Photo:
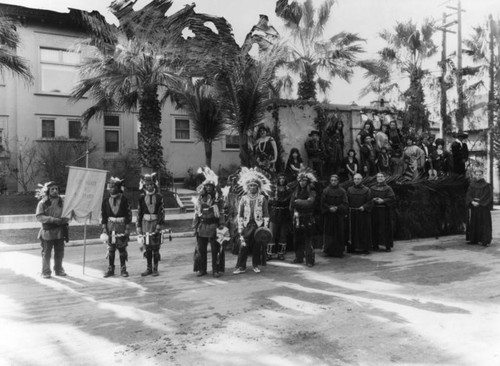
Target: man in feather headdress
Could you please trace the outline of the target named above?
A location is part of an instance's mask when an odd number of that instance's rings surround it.
[[[160,194],[155,172],[152,174],[147,174],[141,177],[140,188],[143,192],[139,198],[138,203],[137,218],[136,227],[140,240],[143,244],[144,250],[144,256],[147,262],[147,270],[140,275],[142,276],[158,276],[158,263],[161,259],[160,252],[160,248],[162,241],[162,227],[164,223],[164,211],[163,196]]]
[[[42,225],[38,235],[41,242],[42,250],[42,278],[51,278],[51,270],[50,266],[52,247],[54,250],[54,271],[57,276],[67,276],[62,266],[65,242],[68,242],[68,219],[61,218],[63,206],[63,200],[59,194],[59,186],[54,182],[46,182],[37,192],[37,196],[40,200],[36,209],[36,218]]]
[[[123,193],[123,180],[113,177],[111,177],[108,183],[109,198],[103,200],[101,212],[102,219],[101,221],[103,233],[107,238],[108,252],[107,256],[109,263],[108,269],[103,276],[106,277],[114,276],[115,270],[115,253],[118,249],[120,260],[121,272],[121,276],[128,277],[126,265],[128,258],[127,248],[130,234],[129,226],[132,221],[132,214],[129,202]]]
[[[312,231],[315,223],[314,214],[314,209],[316,198],[316,192],[313,185],[317,180],[311,169],[307,168],[304,170],[300,171],[297,177],[298,184],[295,190],[292,194],[290,202],[290,209],[293,214],[294,246],[295,250],[295,258],[292,263],[303,263],[305,258],[307,267],[313,267],[315,260],[311,238]]]
[[[220,277],[221,273],[224,272],[225,264],[224,248],[222,247],[222,243],[216,240],[217,234],[217,228],[221,229],[224,224],[223,201],[221,195],[217,191],[218,177],[209,167],[200,168],[199,173],[203,173],[205,177],[205,181],[197,188],[199,194],[195,202],[195,214],[193,222],[193,227],[196,238],[195,260],[194,269],[199,277],[203,276],[207,274],[207,248],[210,242],[212,257],[212,271],[213,277]]]
[[[266,176],[254,169],[250,169],[243,167],[240,173],[238,183],[246,194],[240,199],[238,210],[238,230],[241,237],[241,241],[236,268],[233,272],[233,274],[245,273],[248,254],[252,253],[253,272],[260,273],[259,265],[265,263],[262,255],[264,243],[255,239],[255,234],[260,227],[268,228],[269,224],[268,200],[264,193],[269,195],[270,189],[270,183]]]
[[[480,243],[484,246],[489,246],[492,239],[492,225],[491,212],[493,204],[493,194],[491,185],[484,180],[482,170],[476,170],[474,175],[475,180],[471,182],[466,195],[466,206],[468,209],[468,215],[466,233],[466,240],[471,244],[476,244]]]

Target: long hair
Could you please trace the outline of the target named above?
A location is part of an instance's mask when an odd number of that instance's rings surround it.
[[[301,157],[300,152],[298,148],[292,148],[290,151],[287,163],[287,165],[291,164],[294,162],[293,157],[293,153],[296,152],[297,154],[297,161],[299,164],[303,162],[302,158]]]

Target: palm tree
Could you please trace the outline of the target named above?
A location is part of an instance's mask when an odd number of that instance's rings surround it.
[[[86,45],[94,46],[94,52],[88,56],[80,70],[81,80],[73,92],[73,99],[76,101],[88,95],[96,103],[83,114],[85,124],[92,118],[110,110],[132,111],[138,108],[141,127],[139,138],[139,158],[141,166],[158,171],[165,167],[161,142],[161,105],[167,99],[159,96],[171,87],[177,80],[181,72],[190,72],[194,70],[201,74],[205,70],[199,60],[200,53],[205,56],[205,62],[210,65],[217,64],[234,44],[231,27],[224,19],[194,12],[195,4],[187,6],[167,18],[165,14],[172,4],[172,0],[154,0],[136,12],[132,8],[136,0],[114,1],[110,8],[121,24],[118,28],[110,27],[100,15],[81,11],[81,22],[86,25],[91,36]],[[196,30],[195,37],[184,36],[184,30]],[[209,22],[215,27],[215,31],[207,25]]]
[[[252,58],[243,50],[239,53],[219,71],[214,70],[214,85],[218,93],[224,119],[228,126],[232,126],[239,135],[240,157],[242,166],[250,166],[252,162],[252,155],[248,143],[249,139],[248,132],[264,119],[266,111],[267,101],[273,96],[277,95],[273,85],[275,77],[275,70],[283,58],[284,47],[279,42],[270,46],[268,50],[261,52],[258,59]]]
[[[425,103],[425,97],[423,87],[423,79],[430,74],[424,67],[424,62],[437,52],[437,47],[433,42],[432,37],[435,31],[434,22],[430,20],[425,20],[421,28],[411,21],[396,24],[393,30],[384,30],[378,35],[388,44],[379,53],[379,58],[363,65],[366,70],[365,76],[369,81],[368,86],[361,91],[363,96],[373,91],[383,97],[387,93],[399,88],[399,84],[396,80],[402,74],[409,78],[409,88],[402,95],[406,101],[407,111],[405,115],[405,124],[414,123],[414,128],[425,130],[429,128],[428,113]]]
[[[472,84],[471,88],[473,97],[478,89],[476,85],[482,86],[485,75],[488,74],[488,116],[489,138],[488,144],[490,157],[489,162],[490,182],[493,183],[494,166],[493,157],[500,157],[500,122],[494,123],[495,113],[498,121],[500,100],[500,20],[495,21],[490,14],[487,24],[474,27],[472,36],[464,41],[466,48],[462,51],[471,57],[473,62],[478,66],[472,67],[464,68],[467,74],[479,76],[480,80]],[[496,56],[494,49],[498,50]]]
[[[166,96],[170,96],[172,100],[176,102],[178,107],[186,110],[191,118],[194,132],[198,139],[204,143],[205,150],[206,166],[211,167],[212,157],[212,145],[214,141],[220,139],[223,135],[226,129],[226,124],[222,117],[222,112],[220,104],[217,98],[215,89],[212,86],[208,85],[206,80],[200,79],[194,82],[191,78],[186,78],[174,86],[167,92]]]
[[[287,0],[278,0],[276,4],[276,15],[285,21],[285,28],[290,31],[294,43],[289,46],[289,51],[285,67],[294,74],[299,74],[300,80],[298,87],[298,96],[300,100],[316,99],[317,88],[324,93],[331,87],[331,79],[338,76],[348,82],[353,74],[354,67],[358,66],[357,55],[365,51],[359,44],[364,40],[356,34],[345,32],[341,32],[329,38],[324,38],[324,29],[330,18],[331,8],[336,0],[325,0],[316,10],[313,5],[313,0],[307,0],[301,4],[293,0],[289,5]],[[289,74],[282,79],[283,87],[290,89],[292,80]],[[323,78],[325,72],[328,76]]]
[[[3,73],[6,69],[12,72],[12,74],[21,77],[28,81],[31,81],[33,77],[30,70],[27,60],[17,55],[16,50],[20,40],[16,28],[18,23],[2,15],[0,15],[0,73]]]

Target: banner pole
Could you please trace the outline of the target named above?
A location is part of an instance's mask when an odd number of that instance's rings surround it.
[[[87,225],[87,221],[88,217],[86,217],[84,223],[84,246],[83,261],[82,274],[85,275],[86,254],[86,243]],[[86,158],[85,165],[86,169],[88,169],[89,161],[89,141],[87,138],[86,145],[86,153],[85,151]]]
[[[85,272],[86,256],[86,243],[87,225],[87,217],[85,218],[84,227],[84,234],[83,232],[84,237],[83,248],[84,246],[83,261],[82,273],[84,276]]]

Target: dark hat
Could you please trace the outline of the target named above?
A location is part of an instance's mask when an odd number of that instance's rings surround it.
[[[440,138],[438,138],[435,140],[435,144],[436,146],[438,145],[442,145],[443,147],[445,146],[445,142],[444,139]]]
[[[462,131],[458,131],[453,133],[453,137],[458,138],[468,138],[468,134]]]
[[[310,138],[311,137],[314,135],[318,135],[318,136],[320,135],[319,131],[315,130],[312,130],[309,134]]]
[[[260,227],[255,231],[254,236],[255,241],[258,243],[266,244],[270,242],[272,238],[272,234],[271,230],[265,227]]]

